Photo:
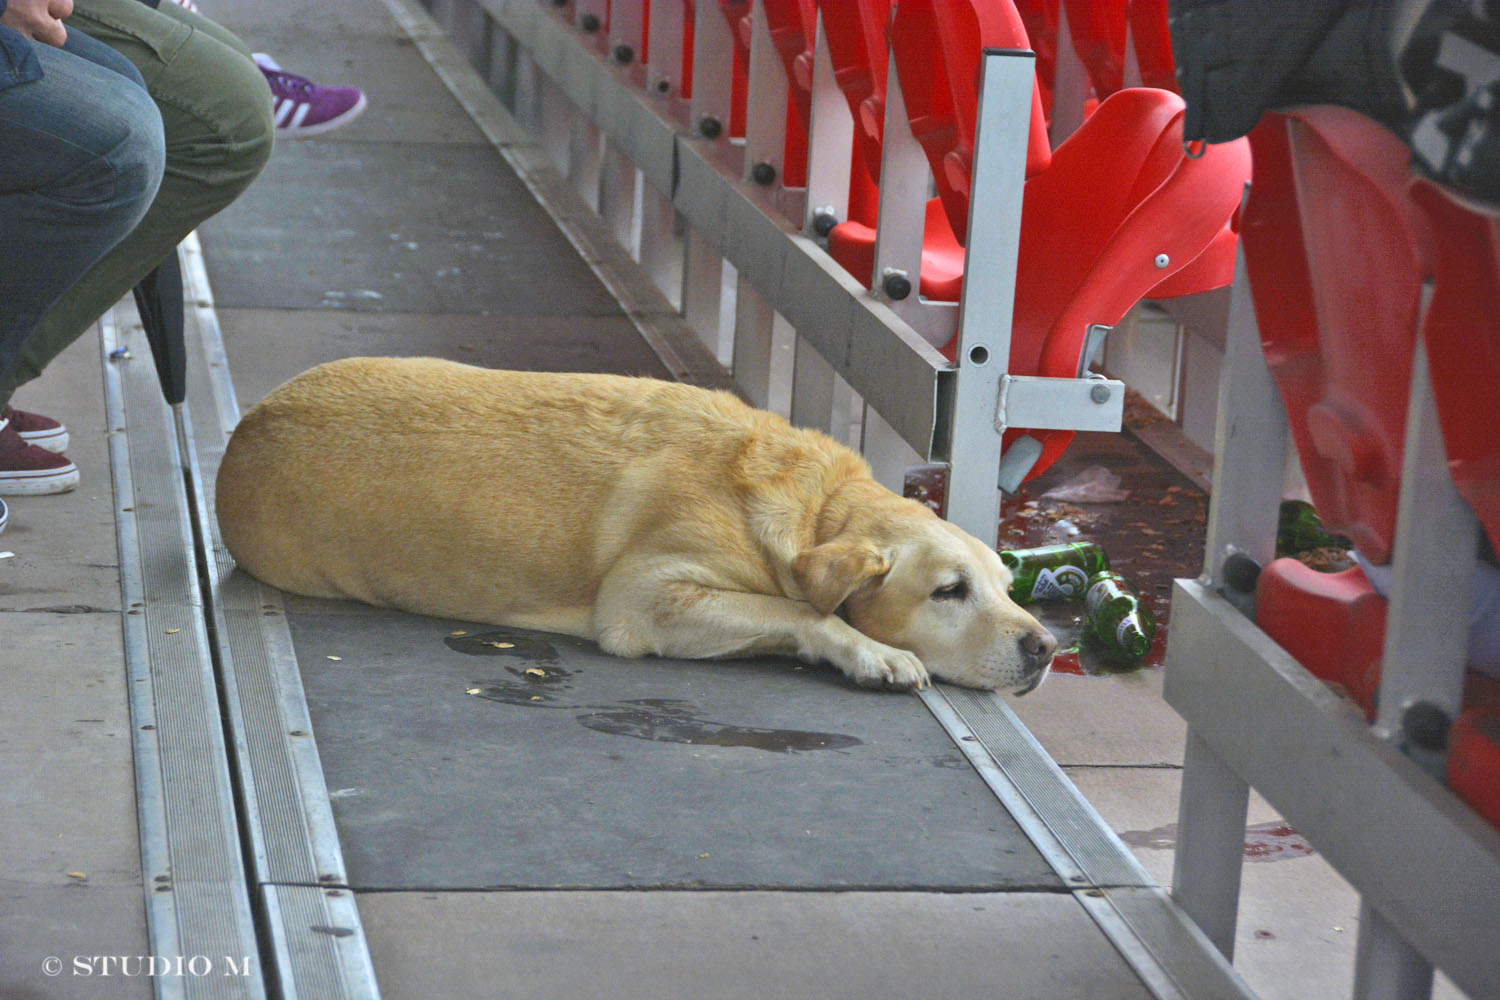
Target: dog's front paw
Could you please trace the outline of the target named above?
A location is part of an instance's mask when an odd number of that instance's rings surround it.
[[[870,688],[885,687],[899,690],[920,689],[928,686],[931,682],[928,672],[918,657],[911,652],[872,642],[855,650],[851,663],[845,670],[860,686]]]

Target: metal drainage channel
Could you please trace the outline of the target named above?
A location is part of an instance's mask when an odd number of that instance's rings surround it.
[[[153,955],[205,959],[230,975],[155,977],[155,995],[162,1000],[378,998],[379,992],[353,893],[349,889],[280,597],[232,568],[213,517],[212,477],[238,414],[197,238],[183,244],[189,379],[188,403],[171,408],[161,398],[144,333],[129,306],[117,306],[100,324],[122,590],[123,626],[148,927]],[[189,408],[215,417],[196,437]]]
[[[1155,882],[999,696],[941,685],[920,693],[924,703],[1081,904],[1155,996],[1163,1000],[1254,1000],[1250,988],[1162,887]],[[411,0],[383,1],[440,79],[623,306],[670,371],[683,372],[683,357],[701,357],[702,346],[686,342],[691,332],[599,218],[587,209],[532,135],[519,124],[428,13]],[[497,30],[506,30],[501,20],[512,12],[491,0],[480,0],[478,8]]]

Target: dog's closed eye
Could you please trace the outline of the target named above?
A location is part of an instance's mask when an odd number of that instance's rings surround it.
[[[949,600],[962,601],[967,599],[969,595],[969,585],[966,579],[961,578],[958,580],[940,587],[932,592],[931,597],[936,600]]]

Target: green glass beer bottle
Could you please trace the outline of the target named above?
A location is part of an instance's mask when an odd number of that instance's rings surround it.
[[[1100,546],[1091,542],[1074,542],[1028,549],[1004,550],[998,554],[1014,576],[1009,595],[1018,603],[1064,599],[1079,599],[1084,593],[1089,577],[1108,568],[1108,558]]]
[[[1149,651],[1156,629],[1154,615],[1119,574],[1105,571],[1090,576],[1084,600],[1088,622],[1095,635],[1108,653],[1120,659],[1139,660]]]
[[[1285,500],[1280,504],[1276,546],[1278,556],[1295,554],[1321,548],[1351,549],[1353,545],[1348,538],[1328,532],[1311,504],[1300,500]]]

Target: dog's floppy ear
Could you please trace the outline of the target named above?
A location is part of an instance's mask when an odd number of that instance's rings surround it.
[[[871,581],[884,576],[890,569],[890,558],[868,542],[842,541],[836,540],[802,551],[792,561],[792,573],[806,600],[821,614],[830,615],[851,595]]]

